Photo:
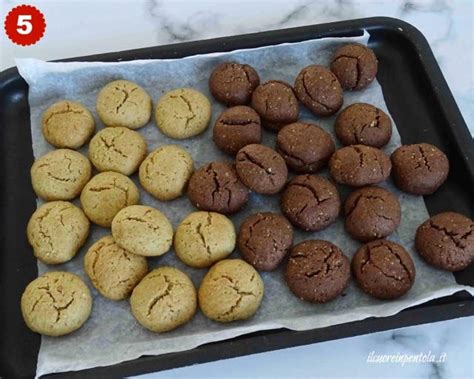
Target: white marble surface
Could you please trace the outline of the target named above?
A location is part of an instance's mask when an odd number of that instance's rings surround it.
[[[472,134],[474,134],[474,32],[473,28],[474,2],[470,0],[419,0],[407,1],[385,0],[325,0],[321,1],[267,0],[260,1],[240,0],[162,1],[158,0],[82,1],[20,1],[2,0],[0,4],[1,18],[17,3],[29,3],[38,6],[44,13],[48,24],[45,37],[35,46],[22,47],[12,44],[2,33],[0,40],[0,70],[14,65],[14,57],[34,57],[44,59],[55,59],[136,48],[192,40],[370,16],[388,16],[400,18],[418,27],[428,39]],[[461,319],[379,333],[215,362],[148,375],[143,377],[207,377],[309,377],[408,378],[419,377],[442,378],[474,378],[474,317]],[[367,363],[367,357],[372,351],[376,354],[433,354],[437,357],[446,352],[446,362],[439,363]]]

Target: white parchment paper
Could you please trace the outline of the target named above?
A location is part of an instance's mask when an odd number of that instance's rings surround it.
[[[139,326],[130,312],[128,301],[115,302],[101,298],[93,288],[83,271],[83,257],[89,246],[110,230],[94,226],[86,245],[71,262],[53,268],[38,263],[39,274],[49,270],[66,270],[79,274],[89,285],[95,298],[91,318],[80,330],[68,336],[57,338],[43,337],[38,359],[37,375],[109,365],[147,355],[154,355],[191,349],[205,343],[227,339],[250,332],[279,328],[304,330],[364,319],[371,316],[381,317],[395,314],[405,308],[465,289],[473,293],[474,288],[457,285],[452,274],[430,268],[421,260],[413,249],[413,240],[416,227],[428,217],[423,198],[405,194],[399,191],[389,181],[381,185],[397,194],[402,207],[402,221],[398,231],[389,238],[402,244],[411,254],[415,262],[417,274],[414,286],[406,295],[396,301],[381,301],[371,298],[360,291],[352,281],[343,296],[327,304],[319,305],[306,303],[293,296],[284,283],[282,270],[262,274],[265,285],[265,294],[261,307],[252,319],[230,324],[221,324],[210,321],[199,312],[190,323],[174,331],[163,334],[152,333]],[[52,103],[64,99],[80,101],[92,111],[99,129],[103,127],[95,112],[95,102],[98,91],[110,81],[123,78],[137,83],[146,89],[156,103],[162,94],[177,87],[193,87],[207,95],[212,102],[213,115],[209,129],[200,136],[180,142],[169,139],[159,132],[153,121],[139,131],[147,140],[149,151],[167,143],[179,143],[191,153],[197,167],[214,160],[231,160],[214,146],[212,139],[212,126],[223,107],[213,100],[208,89],[208,79],[211,71],[220,61],[233,60],[247,63],[256,68],[262,81],[278,79],[293,83],[298,72],[305,66],[314,63],[328,65],[332,53],[339,45],[354,41],[366,44],[370,35],[352,38],[331,38],[224,53],[202,55],[173,60],[147,60],[113,63],[49,63],[32,59],[17,59],[18,70],[29,85],[29,99],[31,115],[31,127],[34,157],[38,157],[53,149],[44,139],[41,133],[41,115]],[[344,232],[343,220],[341,216],[337,222],[325,230],[315,233],[295,232],[295,243],[312,238],[326,239],[338,245],[350,259],[360,245]],[[141,190],[141,202],[159,209],[167,215],[175,228],[186,215],[195,210],[186,197],[169,202],[160,202]],[[237,229],[247,216],[258,211],[279,211],[278,196],[253,195],[244,210],[231,217]],[[368,102],[388,112],[380,85],[375,81],[368,89],[357,92],[344,92],[344,106],[357,102]],[[197,288],[206,270],[188,268],[176,258],[171,250],[164,257],[149,259],[150,266],[173,265],[189,274]],[[302,108],[300,119],[316,122],[334,136],[333,125],[335,117],[317,118]],[[389,154],[401,143],[396,127],[391,142],[384,150]],[[275,134],[265,131],[263,143],[274,147]],[[343,199],[347,194],[347,189],[340,188]],[[236,250],[231,257],[240,256]],[[133,180],[138,181],[135,174]]]

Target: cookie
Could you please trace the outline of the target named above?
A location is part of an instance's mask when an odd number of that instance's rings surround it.
[[[384,239],[378,239],[370,242],[360,247],[352,259],[352,272],[359,287],[365,292],[373,297],[384,300],[399,298],[407,292],[413,285],[415,278],[415,267],[411,257],[401,245]]]
[[[283,127],[278,133],[276,143],[276,150],[285,160],[288,167],[296,173],[314,173],[318,171],[326,165],[335,150],[335,146],[331,136],[326,131],[316,124],[301,122],[297,122]]]
[[[249,103],[253,92],[260,82],[258,74],[250,65],[233,62],[225,62],[220,64],[213,70],[209,79],[209,88],[212,95],[216,100],[228,106],[244,105]]]
[[[373,82],[377,73],[378,63],[377,59],[373,51],[369,48],[363,45],[356,43],[352,43],[343,46],[337,49],[334,54],[330,66],[332,71],[338,79],[344,89],[351,90],[360,90],[366,87]]]
[[[276,269],[281,262],[286,256],[293,242],[293,229],[290,223],[282,216],[276,213],[265,212],[254,214],[247,218],[241,225],[238,236],[238,246],[241,257],[258,270],[269,271]]]
[[[193,212],[184,219],[177,228],[174,240],[174,247],[176,254],[180,260],[189,266],[199,268],[209,267],[214,263],[225,258],[233,252],[236,242],[236,234],[232,221],[222,214],[211,212]]]
[[[111,127],[126,127],[132,129],[137,129],[144,126],[150,120],[152,108],[152,102],[151,98],[145,90],[135,83],[124,80],[117,80],[107,84],[101,89],[97,97],[96,106],[97,113],[104,125]]]
[[[249,196],[249,191],[242,183],[239,178],[233,165],[225,162],[212,162],[200,168],[194,172],[190,179],[187,192],[189,200],[198,209],[206,211],[212,211],[225,214],[235,213],[244,207],[248,200]]]
[[[155,115],[157,126],[166,136],[176,139],[186,139],[197,135],[201,133],[207,128],[211,115],[211,105],[207,97],[200,92],[191,88],[179,88],[171,91],[162,96],[158,102]]]
[[[259,308],[264,292],[264,284],[258,272],[249,264],[239,259],[227,259],[214,264],[202,280],[198,293],[199,305],[201,310],[209,319],[220,322],[229,322],[247,319],[253,316]]]
[[[228,154],[234,155],[243,147],[250,144],[260,143],[262,140],[262,132],[260,116],[252,108],[245,106],[237,106],[224,110],[217,119],[213,131],[213,141],[219,149]]]
[[[192,156],[186,150],[177,145],[164,145],[149,154],[140,166],[139,173],[139,179],[142,186],[146,191],[161,201],[169,201],[182,196],[194,169]]]
[[[89,229],[90,225],[89,221],[81,209],[69,202],[61,201],[56,201],[42,204],[33,214],[28,222],[27,231],[27,237],[30,244],[33,248],[35,257],[47,264],[57,264],[64,263],[72,259],[84,244],[89,234]]]
[[[192,319],[197,309],[197,298],[196,291],[192,282],[186,274],[175,268],[171,267],[160,267],[150,272],[135,288],[130,298],[130,304],[132,313],[135,318],[142,326],[151,331],[160,333],[170,331],[186,323]]]
[[[68,100],[64,100],[55,103],[48,107],[42,116],[42,129],[43,135],[48,143],[58,148],[78,149],[84,145],[94,133],[95,129],[95,122],[93,117],[89,110],[80,103]]]
[[[284,158],[274,150],[261,144],[252,144],[246,146],[239,151],[236,156],[236,171],[242,183],[252,190],[259,193],[266,194],[273,194],[277,193],[283,188],[286,183],[288,175],[288,171]]]
[[[171,223],[164,214],[157,210],[148,206],[140,205],[132,205],[119,211],[113,219],[111,226],[112,236],[117,244],[131,253],[143,256],[159,256],[164,254],[170,249],[173,238],[173,229]]]
[[[419,226],[416,232],[415,241],[416,250],[423,259],[429,264],[437,268],[453,272],[462,270],[469,266],[474,260],[474,221],[458,213],[450,212],[443,212],[432,217]]]
[[[337,112],[341,107],[343,103],[343,92],[340,84],[336,77],[331,71],[324,67],[319,65],[311,65],[302,69],[295,80],[295,91],[298,98],[312,113],[318,116],[328,116]]]
[[[346,288],[350,278],[350,264],[348,259],[338,247],[330,242],[322,240],[307,240],[296,245],[292,248],[286,268],[285,273],[285,279],[288,286],[295,296],[303,300],[313,303],[325,303],[334,299],[341,295]]]
[[[111,300],[122,300],[128,297],[134,288],[146,274],[148,270],[148,266],[146,258],[131,253],[120,247],[114,240],[112,236],[108,235],[100,239],[91,246],[84,257],[84,269],[91,281],[93,285],[102,296]]]
[[[71,200],[78,196],[83,188],[90,178],[91,174],[91,165],[88,159],[83,155],[73,150],[65,149],[58,149],[50,152],[37,159],[32,166],[30,172],[33,189],[38,196],[44,200],[48,201],[59,200]]]
[[[135,172],[147,154],[147,145],[144,138],[137,132],[124,127],[116,127],[114,128],[105,128],[98,132],[91,140],[89,146],[89,159],[97,170],[101,172],[108,171],[118,172],[128,176]]]
[[[436,147],[432,145],[424,143],[408,145],[401,146],[392,153],[391,160],[393,166],[392,177],[397,187],[402,191],[418,195],[428,195],[433,193],[446,181],[449,171],[449,161],[446,155]]]
[[[91,222],[103,227],[110,227],[113,219],[120,210],[128,206],[137,204],[139,200],[139,194],[138,189],[134,183],[127,177],[122,174],[114,172],[103,172],[93,177],[85,186],[81,194],[80,199],[84,212]]]
[[[377,107],[364,103],[356,103],[347,107],[337,116],[334,127],[336,135],[343,145],[354,145],[359,144],[371,146],[379,148],[385,146],[390,140],[392,133],[392,126],[391,121],[387,114]]]
[[[345,229],[352,237],[360,241],[365,242],[386,237],[397,229],[400,223],[401,217],[401,211],[400,204],[396,196],[390,192],[382,188],[375,186],[368,186],[357,190],[351,193],[346,200],[344,208],[346,217],[345,222]]]
[[[23,318],[27,326],[33,331],[40,334],[50,336],[60,336],[68,334],[80,328],[87,320],[91,314],[92,306],[92,298],[89,290],[87,286],[77,275],[71,273],[58,271],[45,273],[28,284],[21,297],[21,309]]]
[[[252,95],[251,104],[252,108],[256,110],[260,116],[262,121],[262,125],[267,128],[273,130],[278,130],[285,125],[297,121],[299,113],[299,104],[292,87],[288,84],[282,81],[271,80],[258,86],[254,91]]]
[[[321,176],[307,175],[301,175],[295,177],[289,182],[281,196],[280,203],[281,209],[283,213],[294,226],[306,231],[317,231],[325,228],[335,221],[340,212],[341,204],[339,195],[335,186],[329,181]]]
[[[355,187],[359,187],[367,185],[376,184],[385,181],[390,175],[392,165],[389,159],[382,150],[373,147],[362,145],[351,145],[337,150],[332,156],[329,162],[330,173],[333,179],[339,183]]]

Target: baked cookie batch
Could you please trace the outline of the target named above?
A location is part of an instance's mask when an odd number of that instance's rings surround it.
[[[415,282],[415,268],[412,258],[402,246],[385,238],[396,230],[402,220],[402,211],[396,195],[378,185],[391,176],[399,189],[410,194],[427,195],[436,191],[448,177],[449,162],[445,154],[434,146],[424,143],[401,146],[389,157],[381,149],[391,140],[392,126],[389,116],[373,105],[362,103],[350,104],[337,115],[334,126],[336,135],[343,147],[337,150],[331,135],[315,123],[298,120],[301,104],[318,117],[331,116],[341,109],[345,90],[362,90],[374,80],[377,70],[377,59],[371,49],[359,44],[348,44],[337,49],[329,68],[315,64],[302,68],[293,86],[277,79],[261,83],[257,70],[246,64],[223,62],[214,69],[209,79],[209,90],[214,98],[229,107],[216,119],[212,137],[215,145],[235,160],[209,162],[195,169],[192,155],[181,145],[163,145],[148,153],[147,143],[138,130],[149,122],[153,112],[152,98],[140,85],[124,80],[113,81],[99,91],[96,104],[97,115],[106,127],[95,134],[95,121],[89,110],[79,103],[67,100],[53,104],[43,114],[42,129],[45,139],[57,149],[37,159],[31,169],[32,188],[45,203],[36,210],[28,223],[27,236],[36,257],[47,265],[61,264],[73,259],[88,238],[91,223],[110,229],[109,233],[91,245],[84,257],[84,271],[91,284],[102,297],[117,301],[129,298],[131,312],[139,324],[153,332],[168,332],[190,321],[199,308],[211,321],[226,322],[246,319],[256,314],[264,295],[264,283],[258,271],[271,271],[284,264],[284,277],[290,291],[300,299],[314,303],[325,303],[343,294],[352,276],[362,291],[377,299],[395,299],[405,294]],[[80,328],[91,315],[92,298],[89,288],[76,274],[53,270],[33,280],[26,288],[21,299],[22,314],[28,327],[37,333],[53,336],[68,334]],[[415,246],[418,253],[430,266],[449,271],[462,270],[474,261],[474,221],[462,215],[448,211],[428,219],[416,231]],[[205,131],[211,118],[211,103],[204,94],[191,88],[177,88],[158,99],[154,114],[157,127],[166,136],[179,140],[193,137]],[[293,245],[294,227],[306,231],[319,231],[331,225],[342,211],[345,216],[345,230],[355,239],[363,243],[350,262],[342,250],[329,241],[311,239]],[[137,185],[128,177],[137,172],[140,186],[163,203],[185,195],[197,209],[182,220],[175,230],[164,213],[141,203]],[[248,216],[237,231],[228,216],[245,207],[251,192],[267,196],[279,196],[282,214],[262,212]],[[172,247],[180,260],[190,267],[208,270],[197,289],[187,274],[173,267],[163,266],[149,271],[148,258],[167,254]],[[262,127],[276,132],[275,147],[262,145]],[[343,201],[336,185],[345,185],[355,189]],[[328,165],[331,180],[316,174]],[[88,157],[76,151],[89,141]],[[237,246],[242,259],[228,259]],[[79,196],[81,208],[69,202]]]

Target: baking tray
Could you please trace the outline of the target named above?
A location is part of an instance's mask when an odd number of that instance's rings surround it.
[[[265,32],[69,59],[62,61],[121,61],[156,58],[178,58],[196,54],[220,52],[328,37],[358,36],[368,29],[370,36],[369,45],[375,52],[379,61],[378,80],[381,84],[387,105],[401,135],[403,143],[427,142],[439,146],[448,156],[452,166],[447,182],[433,195],[424,198],[430,215],[450,209],[474,217],[473,191],[474,187],[474,143],[424,35],[412,26],[398,19],[377,17]],[[40,337],[27,329],[21,317],[19,299],[26,285],[37,276],[37,265],[25,236],[26,224],[36,207],[35,197],[30,184],[29,170],[33,160],[31,144],[29,107],[27,99],[28,85],[13,68],[0,73],[0,147],[2,182],[0,189],[0,298],[2,302],[0,309],[0,377],[22,377],[35,375]],[[226,358],[369,333],[407,326],[474,315],[474,299],[464,291],[402,311],[392,317],[376,318],[306,331],[296,332],[283,329],[253,333],[229,340],[207,344],[188,351],[157,356],[148,356],[111,366],[53,375],[57,377],[118,377],[167,369]],[[455,275],[458,283],[474,286],[474,264]]]

